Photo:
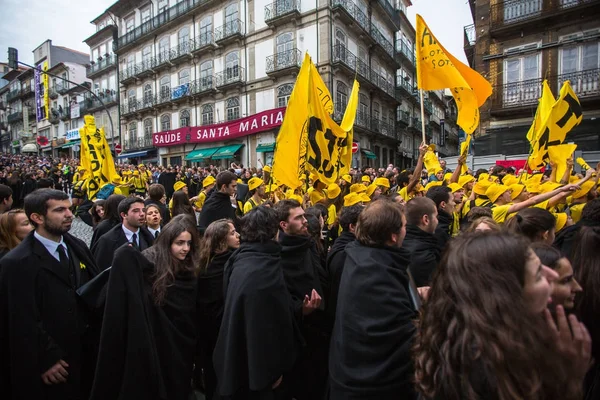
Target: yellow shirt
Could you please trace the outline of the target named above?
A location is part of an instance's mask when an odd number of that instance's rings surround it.
[[[201,209],[203,206],[206,199],[206,193],[203,191],[201,191],[196,200],[194,204],[197,208]]]
[[[454,212],[453,215],[453,220],[451,228],[451,236],[454,237],[458,235],[460,231],[460,216],[458,212]]]
[[[492,210],[493,217],[494,221],[495,221],[500,224],[504,223],[507,217],[508,213],[508,211],[512,205],[513,204],[505,204],[507,205],[502,205],[493,207]]]
[[[259,204],[257,204],[253,201],[255,200],[251,198],[244,204],[243,209],[244,216],[246,214],[254,208],[264,203],[265,200],[261,200]]]
[[[571,205],[569,209],[570,209],[571,217],[574,223],[580,222],[581,218],[582,211],[586,203],[578,203],[580,204],[575,204]]]
[[[408,186],[401,188],[398,193],[403,198],[405,202],[407,202],[413,198],[414,196],[408,194],[407,190]]]
[[[128,185],[117,185],[119,186],[115,186],[113,194],[119,194],[127,197],[130,193],[130,189]]]
[[[314,205],[318,203],[321,200],[325,199],[325,194],[322,192],[318,190],[314,190],[310,192],[309,196],[311,204]]]
[[[331,204],[328,208],[328,212],[327,225],[331,226],[332,225],[334,224],[337,217],[337,211],[335,205],[336,204]]]

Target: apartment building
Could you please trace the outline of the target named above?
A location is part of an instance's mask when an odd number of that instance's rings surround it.
[[[0,146],[4,152],[14,153],[25,152],[37,152],[37,146],[32,144],[35,140],[34,136],[37,132],[36,125],[35,90],[35,86],[33,80],[33,71],[29,68],[21,68],[9,71],[2,77],[8,82],[4,87],[0,88],[0,109],[3,109],[5,117],[5,124],[0,124],[6,128],[0,137]]]
[[[420,107],[415,90],[414,30],[405,15],[409,0],[399,0],[395,5],[383,0],[319,0],[304,3],[298,0],[259,1],[171,0],[135,0],[116,2],[94,21],[98,31],[85,41],[90,45],[92,58],[101,57],[105,64],[92,81],[101,90],[118,90],[120,99],[120,126],[123,152],[119,157],[133,161],[155,161],[164,165],[189,163],[227,165],[232,162],[253,166],[271,164],[279,127],[305,51],[311,56],[334,99],[334,118],[341,121],[355,76],[361,84],[360,97],[354,137],[360,150],[354,155],[353,166],[411,165],[421,136]],[[452,153],[440,126],[446,112],[444,94],[428,100],[427,131],[430,139]]]
[[[582,105],[583,113],[583,122],[569,134],[568,140],[578,144],[578,150],[587,151],[600,150],[600,119],[600,25],[600,0],[469,0],[474,25],[465,27],[465,53],[472,67],[479,71],[492,83],[494,91],[491,97],[481,110],[481,129],[476,133],[483,135],[475,140],[475,153],[479,155],[528,153],[529,147],[525,137],[536,111],[543,80],[547,79],[556,98],[564,81],[569,80]]]

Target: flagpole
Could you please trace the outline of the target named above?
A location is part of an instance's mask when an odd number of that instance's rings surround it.
[[[420,102],[421,114],[422,134],[422,143],[426,143],[425,123],[425,120],[424,115],[425,117],[424,108],[424,102],[423,89],[419,89],[420,95]]]

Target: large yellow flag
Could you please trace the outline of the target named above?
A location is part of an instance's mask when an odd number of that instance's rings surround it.
[[[307,131],[309,82],[311,71],[316,69],[307,53],[306,53],[288,103],[285,115],[277,137],[273,165],[272,176],[280,183],[294,189],[300,187],[305,177],[305,172],[307,145]],[[333,103],[331,94],[319,75],[316,85],[323,106],[330,115],[333,110]]]
[[[560,182],[564,175],[567,168],[567,159],[571,158],[577,147],[577,144],[563,144],[554,146],[548,148],[548,152],[549,160],[553,162],[556,166],[556,173],[555,178],[557,182]]]
[[[339,171],[350,169],[344,163],[341,150],[347,148],[348,135],[331,117],[324,105],[322,101],[322,95],[320,87],[321,78],[316,69],[310,71],[308,102],[307,151],[306,155],[307,159],[307,166],[310,172],[316,175],[320,181],[327,184],[336,183],[339,176]]]
[[[547,120],[553,106],[556,101],[548,84],[547,80],[544,80],[542,87],[542,92],[534,120],[527,134],[527,138],[532,146],[539,137],[545,128],[544,124]]]
[[[94,117],[87,114],[84,118],[85,125],[79,129],[81,141],[80,164],[86,171],[83,178],[87,180],[87,192],[89,200],[94,200],[98,191],[106,184],[111,182],[114,178],[118,176],[109,146],[106,140],[103,128],[99,129],[96,128]]]
[[[352,161],[353,130],[353,129],[359,101],[359,90],[360,86],[358,81],[355,78],[350,97],[341,123],[341,127],[343,131],[347,132],[347,143],[345,147],[341,149],[342,157],[341,167],[338,171],[338,175],[349,174]]]
[[[441,45],[425,23],[421,16],[417,14],[416,42],[417,82],[419,89],[428,90],[438,90],[450,88],[458,109],[458,125],[468,134],[473,133],[479,124],[479,109],[491,94],[492,90],[490,83],[477,72],[458,60]]]

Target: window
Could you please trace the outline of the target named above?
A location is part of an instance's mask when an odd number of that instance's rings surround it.
[[[347,104],[348,96],[348,88],[342,81],[337,81],[336,93],[335,110],[336,113],[340,113],[343,115]]]
[[[190,81],[190,71],[189,69],[185,69],[181,71],[180,71],[178,75],[179,86],[180,85],[184,85],[189,83]]]
[[[365,126],[368,120],[368,101],[367,96],[363,94],[359,94],[359,105],[358,112],[356,116],[356,118],[358,125],[360,125]]]
[[[189,110],[182,110],[180,113],[179,117],[180,119],[180,127],[189,127],[190,125],[190,114]]]
[[[201,116],[202,120],[202,125],[209,125],[214,123],[214,110],[213,105],[209,104],[202,106],[202,112]]]
[[[522,0],[518,1],[504,1],[504,21],[509,22],[513,22],[521,19],[528,18],[535,15],[540,13],[543,0]]]
[[[341,60],[343,61],[347,59],[346,52],[346,41],[347,41],[345,33],[341,29],[337,28],[335,32],[335,37],[334,56],[337,60]]]
[[[146,46],[142,51],[142,60],[145,64],[146,63],[150,60],[152,55],[152,51],[150,46]]]
[[[130,32],[135,28],[134,19],[133,17],[127,20],[126,21],[126,33]]]
[[[373,104],[373,115],[374,119],[379,120],[380,118],[380,107],[379,103],[375,102]]]
[[[184,53],[188,53],[190,49],[189,43],[190,35],[190,30],[188,26],[186,26],[179,30],[178,35],[178,53],[180,54]]]
[[[135,64],[135,56],[134,54],[130,54],[127,58],[127,69],[131,71],[134,68]]]
[[[151,11],[150,7],[146,7],[140,11],[141,15],[141,22],[144,23],[151,19]]]
[[[160,94],[161,100],[169,100],[171,96],[171,79],[169,75],[165,75],[167,76],[163,76],[160,80]]]
[[[227,121],[231,121],[237,119],[239,119],[239,99],[234,97],[235,98],[230,98],[226,100],[226,107]]]
[[[505,83],[503,95],[504,105],[517,105],[525,102],[529,103],[536,102],[540,95],[541,86],[539,81],[540,75],[540,54],[530,54],[519,57],[508,59],[504,61],[504,83]]]
[[[152,85],[150,84],[146,84],[144,87],[143,94],[144,92],[143,97],[144,105],[147,106],[148,106],[152,104],[152,95],[153,97],[152,90]]]
[[[227,54],[225,58],[225,83],[227,83],[239,80],[240,76],[239,65],[239,54],[236,50]]]
[[[128,102],[130,106],[134,104],[136,99],[136,93],[135,89],[130,89],[128,92]]]
[[[200,69],[200,85],[202,91],[213,88],[213,60],[207,61],[201,64]]]
[[[166,36],[159,40],[159,47],[158,62],[161,63],[168,61],[169,57],[170,43],[169,36]]]
[[[203,18],[200,23],[200,46],[203,46],[212,43],[213,38],[212,35],[213,30],[212,23],[212,16],[208,15]]]
[[[162,131],[166,131],[171,129],[171,116],[170,114],[166,114],[161,117],[161,129]]]
[[[147,138],[151,137],[153,129],[153,123],[151,118],[146,118],[143,123],[144,129],[144,137]]]
[[[293,65],[297,62],[295,55],[295,53],[291,51],[294,47],[293,35],[291,32],[289,32],[278,35],[276,39],[276,47],[275,68],[284,68]]]
[[[169,4],[169,1],[167,0],[158,0],[158,12],[160,13],[164,11],[168,8]]]
[[[277,89],[278,107],[283,107],[287,106],[289,99],[293,89],[293,84],[286,84],[279,86]]]
[[[238,3],[233,3],[225,8],[224,17],[225,15],[225,23],[226,27],[225,27],[227,34],[238,32],[233,30],[237,25],[237,21],[239,17],[238,7]]]
[[[128,133],[129,139],[129,147],[135,147],[137,138],[137,122],[131,122],[129,125]]]
[[[566,48],[560,50],[559,74],[558,83],[561,88],[564,81],[569,80],[575,93],[580,96],[593,92],[597,93],[600,82],[598,71],[600,67],[600,59],[599,42],[591,42],[578,46]]]

